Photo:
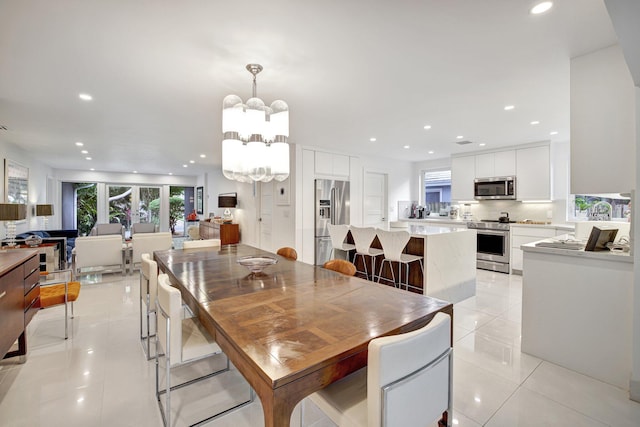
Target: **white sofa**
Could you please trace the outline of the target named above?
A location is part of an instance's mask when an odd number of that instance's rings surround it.
[[[75,255],[75,267],[76,275],[87,274],[83,269],[99,267],[104,267],[100,272],[108,272],[121,271],[124,276],[125,272],[125,247],[121,235],[88,236],[80,237],[76,238],[74,251]]]
[[[144,253],[148,253],[152,255],[154,251],[171,249],[173,242],[172,237],[170,232],[158,232],[156,233],[137,233],[132,236],[131,243],[131,248],[130,273],[132,273],[134,268],[140,268],[141,256]]]

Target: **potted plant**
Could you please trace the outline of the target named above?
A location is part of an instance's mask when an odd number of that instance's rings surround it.
[[[576,197],[574,201],[574,204],[576,212],[576,217],[579,218],[586,218],[587,216],[587,210],[592,206],[593,202],[587,201],[587,199],[583,197]]]

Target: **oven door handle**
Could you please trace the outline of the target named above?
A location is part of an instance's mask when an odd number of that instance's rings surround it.
[[[477,230],[477,234],[486,234],[490,235],[507,236],[509,232],[510,231],[502,230],[497,230],[479,229],[475,229]]]

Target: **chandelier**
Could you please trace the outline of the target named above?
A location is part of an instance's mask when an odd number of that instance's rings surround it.
[[[289,115],[288,106],[283,100],[276,100],[268,107],[256,94],[257,89],[256,76],[264,68],[258,64],[249,64],[245,67],[253,76],[253,88],[252,97],[244,104],[241,98],[235,95],[227,95],[223,101],[222,126],[223,135],[222,150],[222,164],[223,174],[227,179],[250,183],[255,181],[268,182],[272,180],[283,181],[289,176],[289,147],[287,140],[289,133]]]

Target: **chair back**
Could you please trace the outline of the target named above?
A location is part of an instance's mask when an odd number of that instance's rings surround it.
[[[76,238],[75,245],[76,255],[75,264],[76,268],[116,265],[118,264],[122,266],[122,255],[123,245],[122,238],[118,235],[108,235],[104,236],[86,236]]]
[[[193,240],[189,241],[185,240],[183,243],[183,249],[204,248],[213,248],[221,246],[221,239],[206,239],[204,240]]]
[[[349,230],[349,226],[345,224],[339,225],[329,224],[327,225],[333,248],[341,248],[347,236]]]
[[[356,268],[354,264],[346,260],[340,259],[334,259],[328,261],[324,263],[323,268],[338,272],[342,274],[350,276],[354,276],[356,272]]]
[[[182,362],[182,303],[180,291],[176,288],[171,286],[168,275],[163,273],[158,275],[157,316],[157,338],[162,349],[161,352],[168,354],[171,365]],[[169,340],[170,344],[167,344]]]
[[[100,224],[95,224],[90,233],[91,236],[112,235],[116,234],[121,235],[124,240],[124,227],[119,223],[102,223]]]
[[[135,233],[155,233],[156,231],[156,225],[152,223],[134,223],[131,227],[131,233],[132,237]]]
[[[350,230],[358,253],[362,253],[367,254],[372,243],[376,236],[376,231],[374,228],[370,227],[363,228],[361,227],[350,226],[349,230]]]
[[[159,232],[157,233],[140,233],[132,235],[132,263],[136,264],[141,262],[141,254],[146,253],[152,254],[154,251],[163,250],[167,250],[172,248],[173,242],[172,237],[170,232]]]
[[[397,231],[392,231],[378,230],[377,234],[383,250],[385,259],[392,261],[401,261],[401,255],[403,251],[410,239],[410,234],[406,231],[401,230]]]
[[[290,247],[283,247],[279,249],[278,248],[277,254],[281,256],[290,260],[295,261],[297,260],[297,253],[295,249]]]
[[[450,407],[451,393],[451,317],[443,313],[437,313],[429,324],[416,331],[374,339],[368,345],[367,394],[368,425],[398,427],[424,425],[436,420]]]
[[[145,253],[141,255],[140,293],[143,295],[148,294],[150,304],[155,304],[157,294],[158,272],[157,264],[151,257],[150,253]]]

